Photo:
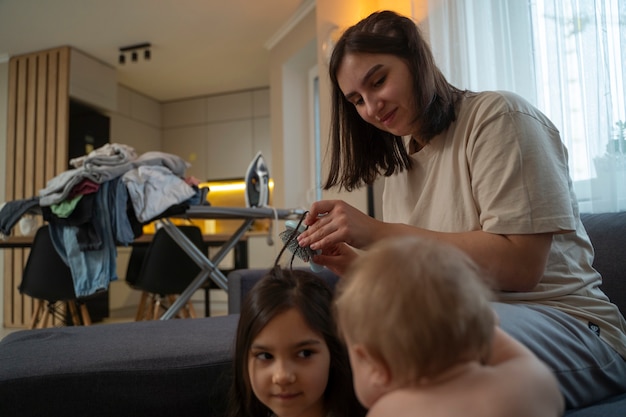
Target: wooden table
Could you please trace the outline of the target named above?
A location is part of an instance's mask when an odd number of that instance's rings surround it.
[[[233,265],[233,269],[243,269],[248,267],[248,233],[244,233],[243,235],[238,237],[237,241],[232,244],[228,250],[224,251],[224,257],[232,249],[234,258]],[[31,247],[35,236],[12,236],[5,240],[0,240],[0,249],[25,248]],[[109,300],[108,295],[103,292],[101,296],[97,297],[93,297],[87,301],[91,310],[103,318],[108,316],[108,304]],[[232,234],[221,233],[217,234],[203,234],[203,239],[207,247],[221,247],[228,242],[232,238]],[[133,241],[130,246],[148,246],[154,237],[153,233],[145,233]],[[210,306],[209,304],[210,290],[209,286],[205,286],[205,315],[210,315]],[[229,271],[223,270],[222,275],[226,274]]]

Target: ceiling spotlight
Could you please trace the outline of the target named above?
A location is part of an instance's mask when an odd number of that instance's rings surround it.
[[[119,57],[118,62],[122,65],[126,63],[126,53],[130,53],[130,60],[133,62],[138,62],[139,58],[139,52],[143,50],[143,54],[144,60],[150,60],[151,56],[151,43],[140,43],[142,44],[137,44],[119,48]]]

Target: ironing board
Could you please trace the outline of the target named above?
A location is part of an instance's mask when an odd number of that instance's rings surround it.
[[[159,220],[166,231],[181,248],[201,268],[200,272],[169,308],[161,318],[161,320],[167,320],[173,317],[186,304],[196,291],[204,285],[210,277],[219,288],[228,290],[227,278],[217,266],[242,237],[256,219],[299,219],[305,210],[293,209],[278,209],[267,207],[252,207],[248,208],[238,207],[220,207],[201,205],[192,205],[185,213],[176,217],[181,217],[193,219],[224,219],[243,220],[241,225],[227,240],[217,253],[210,258],[196,247],[173,223],[169,218],[163,218]]]

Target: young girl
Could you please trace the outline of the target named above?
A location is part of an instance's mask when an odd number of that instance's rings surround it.
[[[255,285],[246,298],[242,307],[237,331],[234,358],[234,372],[231,393],[229,417],[299,416],[304,417],[348,417],[365,415],[365,411],[360,405],[354,394],[347,352],[337,336],[332,314],[332,291],[325,282],[308,271],[284,269],[276,266]]]

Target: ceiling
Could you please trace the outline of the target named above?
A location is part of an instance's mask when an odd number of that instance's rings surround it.
[[[314,7],[316,0],[38,0],[0,0],[0,62],[5,62],[12,56],[68,45],[77,49],[117,69],[118,83],[161,102],[269,86],[269,50],[267,46],[274,42],[297,17]],[[125,64],[118,64],[119,48],[145,42],[151,43],[151,59],[133,62],[127,57]]]

